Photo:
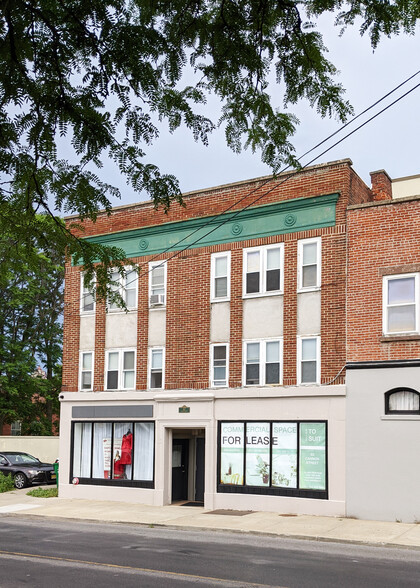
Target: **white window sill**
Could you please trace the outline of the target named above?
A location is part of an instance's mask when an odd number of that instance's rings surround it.
[[[321,290],[321,286],[313,286],[315,287],[299,288],[297,289],[297,293],[303,293],[320,291]]]
[[[80,315],[83,316],[94,316],[95,314],[95,310],[91,311],[80,311]]]
[[[230,302],[230,297],[227,297],[223,298],[212,298],[210,299],[210,303],[214,303],[225,302]]]
[[[125,314],[132,313],[137,311],[137,307],[129,307],[131,308],[127,308],[127,310],[121,308],[115,309],[107,309],[107,314],[111,315],[118,314]]]
[[[266,297],[279,296],[284,294],[284,291],[275,291],[271,292],[258,293],[246,294],[242,295],[242,299],[259,298]]]
[[[149,305],[149,310],[151,311],[166,310],[166,304],[164,305],[152,305],[154,306]]]

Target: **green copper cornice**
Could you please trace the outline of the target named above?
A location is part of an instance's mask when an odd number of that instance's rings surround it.
[[[229,212],[218,215],[196,218],[184,221],[168,222],[164,224],[110,234],[88,237],[89,241],[120,248],[124,250],[128,258],[179,250],[186,248],[195,248],[264,237],[334,226],[336,205],[339,193],[313,197],[296,199],[250,208],[240,212]]]

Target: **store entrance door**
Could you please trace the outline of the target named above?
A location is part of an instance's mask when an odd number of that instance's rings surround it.
[[[172,454],[172,502],[188,499],[188,471],[189,449],[189,439],[173,439]]]

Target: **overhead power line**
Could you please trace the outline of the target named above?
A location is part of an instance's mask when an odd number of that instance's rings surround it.
[[[225,224],[232,221],[244,211],[254,205],[267,195],[289,180],[297,175],[317,160],[339,144],[358,131],[415,90],[420,87],[419,83],[397,98],[392,102],[348,133],[297,170],[293,171],[284,178],[275,181],[275,176],[266,178],[257,187],[253,189],[199,227],[195,229],[171,246],[160,252],[138,267],[138,276],[134,279],[126,284],[127,286],[145,276],[149,274],[152,270],[148,270],[140,274],[141,268],[164,255],[198,232],[210,224],[214,225],[215,219],[221,217],[247,199],[254,193],[261,190],[264,185],[274,181],[274,185],[242,208],[236,211],[226,219],[222,220],[214,226],[206,233],[198,237],[195,241],[176,251],[159,265],[155,265],[153,269],[162,266],[169,261],[192,247],[221,227]],[[418,75],[420,74],[420,70],[418,70],[346,123],[337,130],[318,143],[298,158],[298,162],[348,127],[353,124],[364,115]],[[280,175],[284,173],[292,166],[288,165],[279,172]],[[80,303],[82,296],[70,303]],[[84,294],[83,297],[89,296],[89,294]]]

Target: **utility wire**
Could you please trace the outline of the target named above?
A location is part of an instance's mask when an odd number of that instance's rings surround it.
[[[290,179],[296,176],[322,156],[366,125],[419,87],[419,83],[378,112],[312,159],[299,169],[292,172],[283,179],[276,182],[272,187],[245,206],[217,224],[209,231],[185,247],[177,251],[152,269],[142,273],[138,272],[138,276],[126,284],[125,287],[148,274],[157,267],[161,267],[170,260],[184,252],[195,245],[203,239],[228,222],[230,222],[242,212],[248,209],[267,195]],[[160,257],[207,226],[214,223],[214,220],[225,214],[258,191],[266,184],[273,181],[275,176],[266,179],[255,188],[229,206],[206,223],[202,225],[166,249],[160,252],[146,262],[139,266],[139,270],[147,264]],[[361,112],[306,152],[296,160],[299,161],[342,131],[410,81],[420,73],[420,69]],[[79,302],[91,294],[87,293],[72,302],[73,303]],[[292,166],[288,165],[279,172],[280,175],[284,173]]]

